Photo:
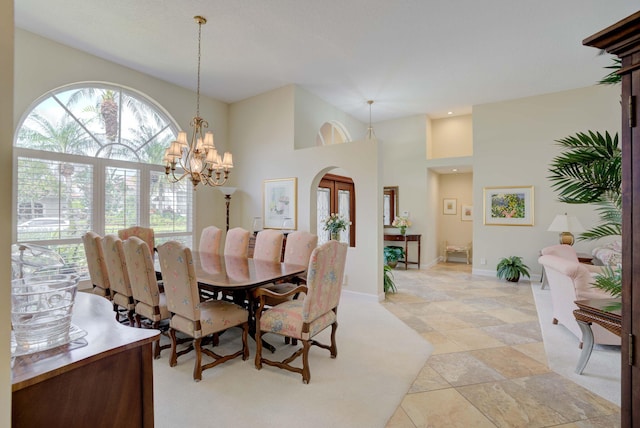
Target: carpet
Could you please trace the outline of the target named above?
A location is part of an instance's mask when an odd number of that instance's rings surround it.
[[[581,375],[574,373],[581,351],[578,347],[580,340],[561,324],[554,325],[552,321],[553,317],[550,292],[548,288],[541,290],[539,283],[532,282],[532,290],[535,301],[543,337],[545,350],[547,356],[549,368],[579,385],[610,401],[615,404],[620,405],[621,395],[621,355],[619,346],[595,345],[588,363]]]
[[[303,384],[301,376],[278,368],[265,366],[259,371],[254,367],[255,343],[250,339],[250,358],[245,361],[238,358],[203,372],[203,380],[197,384],[192,378],[194,358],[193,352],[179,358],[177,367],[168,366],[169,350],[164,350],[160,359],[154,361],[155,427],[162,428],[207,426],[226,427],[259,426],[263,428],[276,427],[384,427],[398,406],[434,347],[378,303],[351,293],[343,293],[338,313],[337,345],[338,353],[337,359],[330,359],[329,351],[312,346],[309,357],[311,376],[310,384]],[[220,338],[220,351],[240,349],[240,329],[231,329]],[[285,344],[280,336],[264,335],[265,339],[278,347],[275,354],[265,351],[268,358],[289,356],[293,348]],[[324,343],[329,343],[329,328],[317,336]]]

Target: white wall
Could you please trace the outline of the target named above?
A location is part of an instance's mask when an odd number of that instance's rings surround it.
[[[4,344],[1,348],[0,359],[0,426],[7,427],[11,426],[11,377],[10,358],[11,354],[9,345],[11,328],[10,313],[10,289],[7,285],[11,277],[10,269],[11,225],[12,192],[11,188],[12,164],[14,71],[13,0],[0,0],[0,59],[0,95],[0,142],[0,192],[2,196],[0,202],[0,216],[2,223],[0,230],[0,274],[3,285],[0,300],[0,343]]]
[[[439,220],[439,237],[438,244],[442,250],[443,241],[447,241],[449,245],[455,245],[460,246],[465,245],[471,242],[473,238],[473,221],[462,221],[462,205],[473,205],[473,174],[469,173],[461,173],[459,174],[444,174],[440,175],[439,186],[440,200]],[[442,207],[444,198],[449,199],[456,199],[456,215],[444,214]],[[466,261],[466,257],[464,257],[460,254],[451,254],[450,261]]]
[[[16,29],[15,72],[14,129],[33,103],[44,94],[53,89],[66,85],[79,82],[104,82],[117,84],[132,88],[141,92],[165,108],[168,114],[175,119],[181,129],[191,133],[190,121],[195,114],[196,102],[196,95],[193,91],[179,87],[119,65],[99,58],[20,29]],[[225,213],[224,198],[220,192],[211,188],[200,188],[196,193],[196,213],[195,234],[196,240],[202,228],[210,224],[225,225]],[[227,133],[228,119],[228,105],[201,95],[200,106],[200,115],[209,122],[210,129],[214,132],[216,147],[221,151],[229,150],[230,145]],[[233,186],[234,169],[229,186]]]
[[[429,159],[473,156],[473,124],[471,115],[457,116],[431,120],[432,136],[431,141],[432,150]]]
[[[356,246],[348,249],[346,272],[347,278],[346,290],[370,295],[376,298],[382,294],[382,233],[381,218],[370,213],[382,213],[382,184],[379,172],[379,157],[380,143],[375,141],[361,141],[315,148],[315,133],[310,130],[317,123],[305,116],[305,112],[328,111],[327,116],[334,117],[330,107],[320,99],[291,85],[230,105],[230,134],[239,164],[246,164],[252,167],[238,168],[235,182],[242,191],[240,216],[243,220],[243,227],[250,228],[253,216],[262,216],[262,196],[263,179],[298,177],[298,229],[316,232],[316,191],[320,178],[328,171],[338,167],[354,180],[356,192],[356,217],[357,221]],[[306,141],[298,143],[294,135],[301,135],[314,140],[310,148]],[[301,111],[297,111],[297,103],[304,106]],[[293,147],[309,147],[304,149],[292,150]]]
[[[538,256],[540,248],[557,243],[557,233],[545,231],[555,215],[566,212],[577,217],[586,228],[593,226],[599,220],[592,205],[570,205],[557,202],[557,195],[550,187],[547,177],[550,161],[560,153],[555,140],[589,130],[614,133],[620,131],[620,88],[615,86],[593,86],[585,88],[497,103],[474,106],[473,117],[474,143],[474,202],[477,207],[474,214],[474,273],[495,272],[495,267],[500,258],[515,255],[524,257],[524,262],[532,268],[532,273],[539,274]],[[534,186],[534,227],[483,226],[482,208],[483,186],[522,186]],[[588,252],[597,244],[579,241],[574,247],[579,251]],[[480,265],[480,257],[487,260],[487,265]]]

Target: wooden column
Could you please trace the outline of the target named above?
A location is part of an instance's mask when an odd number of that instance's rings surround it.
[[[640,146],[640,121],[638,103],[640,96],[640,11],[585,39],[582,44],[605,50],[621,59],[622,65],[619,73],[622,77],[621,99],[622,113],[621,139],[622,151],[622,194],[623,198],[622,217],[622,338],[621,384],[622,392],[621,407],[623,428],[640,426],[640,372],[638,364],[638,341],[640,337],[640,241]]]

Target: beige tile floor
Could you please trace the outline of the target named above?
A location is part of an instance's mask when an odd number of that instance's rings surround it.
[[[426,270],[393,270],[399,293],[388,295],[384,306],[434,345],[435,349],[389,422],[386,428],[453,427],[556,427],[563,428],[620,427],[620,408],[582,387],[551,371],[548,367],[533,297],[528,280],[514,285],[488,277],[472,275],[470,265],[456,263],[442,263]]]

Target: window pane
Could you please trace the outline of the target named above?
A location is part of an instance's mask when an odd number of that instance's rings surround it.
[[[139,170],[111,167],[107,167],[105,173],[105,234],[116,233],[117,231],[124,228],[141,224],[139,218],[139,202],[140,198],[139,175]]]
[[[330,240],[330,235],[329,231],[323,230],[324,225],[323,220],[330,215],[330,189],[326,188],[318,188],[317,193],[317,224],[318,246]]]
[[[350,192],[345,190],[338,190],[338,213],[349,221],[350,221]],[[350,227],[352,226],[347,226],[346,230],[340,232],[340,242],[350,243]]]
[[[18,242],[78,238],[90,227],[92,200],[92,191],[93,169],[91,165],[51,160],[18,157],[18,175],[20,179],[18,183],[18,217],[17,238]]]
[[[190,221],[191,217],[192,195],[192,186],[190,180],[185,180],[175,183],[169,183],[164,173],[165,172],[151,171],[151,184],[149,205],[150,207],[150,225],[154,230],[156,236],[164,233],[183,232],[191,232],[191,226]]]

